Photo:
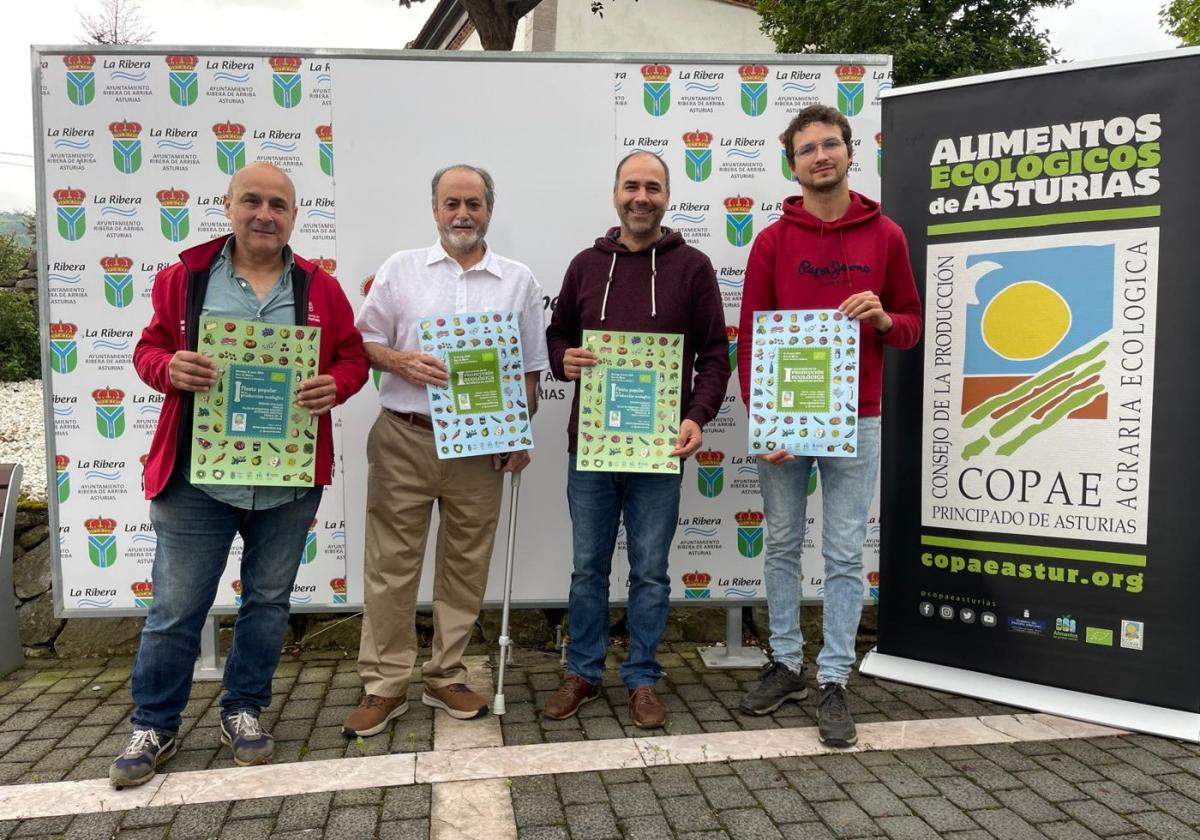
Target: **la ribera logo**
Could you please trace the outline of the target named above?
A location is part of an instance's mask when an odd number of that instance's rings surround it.
[[[332,125],[318,125],[315,130],[318,140],[318,154],[321,171],[326,175],[332,177],[334,173],[333,142],[333,130]]]
[[[708,498],[713,498],[719,495],[723,488],[723,470],[722,463],[725,456],[723,452],[711,450],[697,453],[696,458],[698,466],[697,473],[697,482],[699,493]]]
[[[781,149],[781,171],[784,178],[790,182],[796,182],[796,179],[791,167],[791,162],[788,156],[786,147]]]
[[[109,568],[117,562],[117,548],[114,533],[116,529],[117,523],[114,519],[102,517],[85,520],[84,526],[88,533],[88,552],[90,561],[99,568]]]
[[[273,97],[276,103],[283,108],[294,108],[301,102],[302,90],[301,77],[299,70],[302,62],[302,58],[291,56],[275,56],[268,59],[273,71],[272,80]]]
[[[1010,456],[1028,442],[1064,420],[1105,419],[1108,413],[1104,354],[1113,325],[1114,245],[1078,245],[1034,250],[980,253],[966,257],[967,267],[981,264],[989,268],[975,283],[975,303],[967,305],[962,392],[962,429],[982,433],[961,451],[964,461],[994,448],[994,455]]]
[[[186,239],[190,230],[189,221],[189,212],[186,206],[190,194],[183,190],[177,190],[173,188],[158,191],[156,197],[160,204],[160,229],[165,238],[173,242],[178,242]]]
[[[748,64],[739,67],[738,72],[742,80],[740,87],[740,95],[741,107],[744,113],[753,117],[759,116],[767,109],[767,85],[764,80],[768,74],[768,68],[760,64]]]
[[[96,404],[96,423],[99,434],[108,439],[115,439],[121,436],[125,430],[125,415],[123,401],[125,394],[120,389],[102,388],[92,391],[92,397]]]
[[[867,579],[869,594],[876,606],[880,601],[880,573],[877,571],[872,571],[867,574]]]
[[[317,543],[316,530],[317,520],[313,519],[309,526],[306,534],[305,541],[300,560],[301,565],[306,565],[311,563],[316,559],[317,553]]]
[[[78,106],[85,106],[91,103],[95,96],[95,74],[93,68],[95,61],[94,56],[87,54],[73,54],[64,56],[64,63],[67,69],[66,78],[67,98],[74,104]]]
[[[57,229],[61,237],[67,241],[77,241],[83,237],[86,231],[86,212],[83,203],[86,198],[86,193],[82,190],[68,187],[54,191],[53,197],[57,205]]]
[[[125,174],[132,174],[138,171],[142,163],[142,144],[139,138],[142,128],[140,123],[129,121],[110,122],[109,130],[113,138],[113,163],[118,172]]]
[[[875,135],[875,141],[877,145],[876,164],[877,162],[877,174],[881,176],[882,174],[882,157],[883,153],[882,146],[882,133],[878,131]]]
[[[763,551],[763,526],[764,514],[758,511],[748,510],[734,514],[737,525],[737,545],[739,553],[743,556],[749,558],[757,557]]]
[[[837,90],[837,108],[847,117],[855,116],[861,112],[864,102],[864,85],[862,81],[865,74],[865,68],[860,65],[841,65],[836,68],[835,73],[838,79]]]
[[[58,454],[55,458],[55,468],[57,497],[60,504],[65,503],[70,496],[70,473],[68,469],[70,462],[69,456]]]
[[[244,125],[232,122],[216,123],[212,129],[216,138],[217,165],[221,172],[231,176],[246,165],[246,146],[243,139],[246,129]]]
[[[116,255],[101,258],[100,263],[103,270],[104,290],[105,299],[108,304],[116,308],[124,308],[129,306],[133,299],[133,291],[132,268],[134,263],[132,258]]]
[[[131,586],[131,591],[133,595],[134,605],[140,608],[149,608],[153,600],[153,583],[147,579],[139,582],[134,582]]]
[[[702,182],[710,176],[712,171],[712,152],[710,148],[714,136],[709,132],[697,130],[688,132],[683,135],[685,150],[685,171],[689,179],[698,182]]]
[[[644,80],[643,93],[643,101],[645,109],[651,116],[658,117],[665,115],[670,107],[670,83],[671,67],[665,64],[647,64],[640,69]]]
[[[346,587],[346,582],[344,578],[339,577],[330,580],[330,585],[333,596],[332,604],[347,604]]]
[[[753,236],[753,218],[752,213],[753,199],[749,197],[736,196],[724,199],[724,205],[726,209],[726,232],[729,243],[736,247],[742,247],[749,244]]]
[[[75,338],[78,328],[75,324],[63,322],[58,322],[49,324],[49,337],[50,363],[52,371],[61,374],[69,374],[76,368],[78,361],[78,353],[77,342]]]
[[[240,579],[236,579],[230,583],[235,596],[235,604],[240,607],[242,604],[242,585]]]
[[[705,572],[694,571],[684,574],[681,579],[685,590],[685,599],[710,599],[710,589],[711,575]]]
[[[169,94],[172,101],[177,105],[184,107],[194,105],[198,97],[198,77],[195,69],[199,61],[198,56],[192,55],[168,55],[165,60],[169,70]]]
[[[727,326],[726,329],[728,345],[729,345],[728,351],[731,370],[736,372],[738,363],[737,359],[738,343],[738,328],[733,326]]]

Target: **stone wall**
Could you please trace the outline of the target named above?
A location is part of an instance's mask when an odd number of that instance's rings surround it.
[[[66,620],[54,616],[48,519],[45,503],[21,501],[16,518],[14,546],[14,586],[21,640],[28,657],[81,657],[135,653],[143,621],[139,618],[82,618]],[[299,649],[339,649],[355,653],[361,629],[361,615],[297,614],[292,616],[286,644]],[[698,607],[672,607],[663,641],[716,642],[725,639],[725,609]],[[561,609],[520,609],[510,613],[510,636],[516,646],[546,648],[553,645],[556,628],[566,611]],[[766,643],[769,636],[766,608],[759,606],[743,610],[743,637],[746,644]],[[473,643],[491,646],[499,638],[500,610],[486,610],[477,623]],[[815,654],[821,637],[821,607],[805,607],[802,612],[802,625],[808,651]],[[875,607],[865,608],[859,634],[859,648],[864,649],[875,641],[877,616]],[[430,645],[433,623],[426,612],[418,615],[418,634],[423,647]],[[612,610],[613,636],[624,636],[624,609]],[[233,618],[222,617],[222,646],[228,646]]]

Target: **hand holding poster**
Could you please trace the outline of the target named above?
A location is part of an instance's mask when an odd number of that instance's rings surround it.
[[[781,449],[803,456],[857,457],[858,324],[836,309],[756,312],[752,349],[749,453],[764,454]]]
[[[583,347],[598,356],[596,366],[584,368],[581,376],[577,468],[582,471],[679,472],[680,460],[670,455],[679,433],[682,336],[650,333],[609,332],[584,330]]]
[[[294,403],[299,384],[316,375],[320,344],[320,328],[283,326],[231,319],[202,318],[200,325],[199,352],[216,363],[220,377],[213,389],[196,394],[192,430],[193,438],[190,479],[192,483],[291,486],[313,486],[317,419]]]
[[[421,351],[439,357],[447,365],[450,384],[446,387],[427,386],[430,403],[430,414],[436,426],[437,450],[440,460],[534,448],[524,381],[524,367],[518,322],[513,312],[507,311],[452,314],[425,319],[419,324]]]

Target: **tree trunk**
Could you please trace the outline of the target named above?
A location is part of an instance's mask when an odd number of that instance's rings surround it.
[[[469,19],[478,33],[484,50],[511,51],[514,43],[517,23],[512,4],[507,0],[460,0],[461,4],[468,14]]]

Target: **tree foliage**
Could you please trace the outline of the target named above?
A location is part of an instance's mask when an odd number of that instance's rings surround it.
[[[141,10],[136,0],[97,0],[95,13],[90,15],[79,12],[83,43],[103,45],[126,44],[139,44],[149,42],[155,33],[149,29],[142,18]]]
[[[1165,30],[1170,34],[1180,39],[1184,45],[1200,45],[1200,0],[1172,0],[1161,9],[1160,20]]]
[[[1034,13],[1041,8],[1071,5],[1071,0],[843,0],[757,0],[764,33],[773,39],[780,53],[880,53],[893,55],[894,82],[902,85],[1046,64],[1058,54],[1049,44],[1047,31],[1037,29]]]

